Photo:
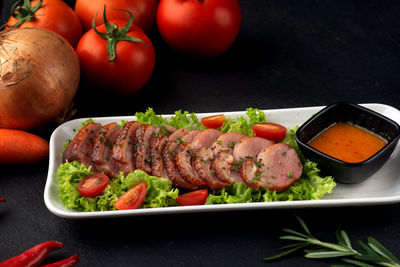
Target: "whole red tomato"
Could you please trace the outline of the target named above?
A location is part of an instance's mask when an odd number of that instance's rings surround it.
[[[69,43],[75,48],[82,34],[82,28],[78,17],[74,12],[66,3],[61,0],[43,0],[41,4],[39,0],[30,1],[30,6],[17,7],[13,12],[14,15],[10,17],[7,23],[8,28],[12,28],[17,27],[21,28],[30,27],[46,28],[59,34],[69,41]],[[20,10],[29,8],[33,11],[33,16],[23,16],[24,11]]]
[[[140,89],[150,78],[155,65],[155,52],[151,41],[142,30],[133,24],[125,35],[137,38],[142,41],[118,41],[115,46],[115,59],[110,58],[107,48],[107,40],[104,39],[92,29],[83,35],[79,42],[76,50],[80,60],[83,77],[88,83],[95,86],[117,94],[128,95],[133,93]],[[120,30],[128,22],[124,21],[110,21],[111,25],[116,24]],[[107,32],[105,25],[101,25],[96,28],[98,32],[104,33]]]
[[[115,9],[124,9],[130,11],[133,15],[134,23],[140,27],[146,32],[147,32],[154,26],[157,6],[157,0],[76,0],[75,7],[75,11],[80,19],[84,29],[88,30],[92,28],[92,21],[96,14],[101,15],[106,4],[108,12],[107,16],[109,20],[128,20],[130,16]],[[101,16],[97,16],[95,24],[98,26],[103,24]]]
[[[210,57],[215,56],[223,52],[230,47],[237,36],[240,29],[241,21],[241,9],[238,0],[161,0],[157,12],[157,26],[163,38],[169,46],[179,51],[196,56],[205,57]]]

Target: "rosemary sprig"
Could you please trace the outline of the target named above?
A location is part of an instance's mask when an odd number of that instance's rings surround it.
[[[282,230],[290,235],[282,235],[280,239],[285,240],[294,241],[295,243],[282,247],[284,251],[276,255],[264,258],[264,261],[276,260],[303,248],[304,250],[306,258],[320,259],[323,258],[340,258],[347,264],[341,265],[331,265],[335,267],[353,266],[364,267],[382,266],[389,267],[400,267],[400,262],[393,254],[374,238],[370,237],[367,238],[367,243],[359,241],[362,250],[355,250],[352,245],[348,234],[343,230],[336,231],[337,244],[320,241],[311,234],[306,224],[301,218],[296,216],[297,219],[305,233],[301,233],[291,229],[284,229]]]

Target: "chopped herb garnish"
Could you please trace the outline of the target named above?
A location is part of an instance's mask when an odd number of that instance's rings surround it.
[[[222,140],[214,139],[214,142],[219,145],[222,145]]]
[[[292,172],[288,172],[287,176],[288,178],[292,178],[293,176]]]
[[[252,178],[252,181],[260,181],[261,178],[264,174],[265,176],[265,173],[260,171],[257,171],[256,174],[256,176]]]
[[[156,137],[160,137],[164,134],[160,131],[158,132],[153,132],[152,135]]]
[[[111,143],[109,139],[107,138],[106,137],[105,146],[111,147]]]
[[[254,164],[258,167],[261,167],[265,165],[262,163],[262,159],[260,159]]]
[[[233,141],[231,141],[228,146],[231,148],[234,148],[235,144],[235,142]]]
[[[177,137],[176,141],[179,145],[180,144],[186,143],[187,142],[180,137]]]
[[[137,151],[138,147],[139,147],[139,143],[136,143],[134,146],[133,150],[136,151]]]

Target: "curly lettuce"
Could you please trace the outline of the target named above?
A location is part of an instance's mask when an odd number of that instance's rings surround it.
[[[172,183],[168,179],[151,176],[140,170],[138,170],[125,176],[121,173],[119,177],[110,180],[102,194],[94,198],[82,197],[77,189],[77,184],[85,177],[92,174],[90,167],[86,167],[77,161],[63,163],[58,169],[57,178],[59,183],[60,197],[65,206],[75,210],[87,212],[113,210],[117,209],[113,205],[117,200],[121,196],[132,187],[142,182],[146,182],[146,196],[140,207],[143,208],[155,208],[176,205],[176,199],[179,193],[178,189],[172,187]]]
[[[177,129],[179,128],[192,129],[204,129],[204,127],[199,120],[195,113],[190,113],[187,111],[182,112],[181,110],[175,112],[175,114],[168,119],[156,114],[152,108],[148,108],[145,112],[136,112],[135,116],[138,122],[145,124],[150,124],[156,127],[161,127],[165,125],[170,125]]]
[[[245,134],[250,136],[254,136],[254,131],[253,133],[252,126],[255,124],[263,122],[266,122],[266,116],[264,112],[258,109],[251,108],[247,108],[249,109],[246,109],[246,116],[241,116],[234,119],[235,118],[227,118],[224,123],[221,129],[221,131],[225,133],[229,132],[233,132]]]

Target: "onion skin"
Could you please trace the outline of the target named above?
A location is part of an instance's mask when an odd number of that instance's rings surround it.
[[[54,120],[66,110],[70,105],[79,85],[80,69],[78,56],[67,40],[50,30],[37,28],[8,29],[0,33],[0,128],[19,129],[31,129],[43,126]]]

